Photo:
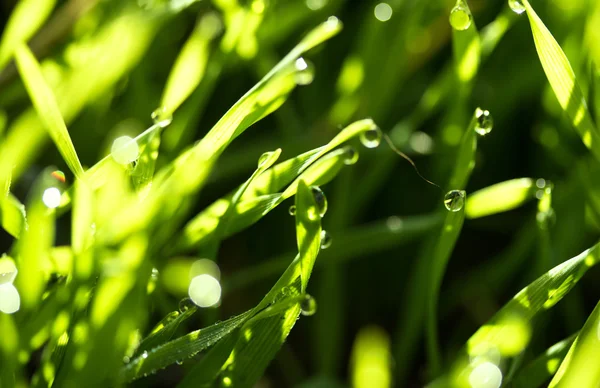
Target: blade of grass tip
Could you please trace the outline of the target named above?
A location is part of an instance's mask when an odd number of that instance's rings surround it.
[[[62,156],[71,170],[78,179],[82,179],[84,172],[74,147],[52,91],[45,81],[39,64],[32,53],[26,45],[20,45],[16,48],[15,55],[16,63],[28,93],[39,116]]]
[[[317,256],[319,252],[321,243],[321,218],[324,213],[324,205],[319,206],[316,201],[316,196],[323,196],[322,192],[318,191],[316,195],[312,192],[317,189],[308,187],[303,179],[298,184],[295,203],[296,209],[296,231],[298,250],[300,256],[301,274],[301,292],[304,293]]]
[[[542,386],[545,383],[555,374],[566,355],[569,349],[577,337],[577,333],[553,345],[538,357],[522,368],[512,381],[513,385],[517,388],[534,388]]]
[[[13,195],[9,193],[6,197],[0,198],[0,221],[3,229],[16,238],[20,238],[22,232],[27,229],[27,220],[25,206]]]
[[[499,311],[468,340],[466,346],[456,359],[450,373],[449,378],[458,386],[468,386],[468,380],[470,376],[481,376],[481,370],[476,369],[481,365],[494,369],[494,373],[500,380],[503,374],[497,365],[501,359],[509,359],[518,355],[527,348],[532,334],[531,320],[541,312],[551,308],[568,294],[586,272],[600,261],[600,242],[579,255],[555,267],[537,279],[519,292]],[[481,363],[482,359],[490,362]]]
[[[2,39],[0,42],[0,72],[11,58],[15,50],[19,45],[28,41],[48,18],[56,4],[56,0],[31,0],[18,2],[10,16],[2,34]]]
[[[535,198],[535,194],[538,189],[533,179],[529,178],[519,178],[498,183],[479,190],[470,194],[466,202],[465,213],[467,218],[474,219],[512,210],[522,205],[527,201]]]
[[[589,387],[596,386],[600,380],[600,368],[597,367],[597,360],[600,359],[600,301],[587,320],[568,352],[551,382],[548,388],[561,387]]]
[[[481,50],[480,38],[471,13],[466,0],[457,0],[456,4],[450,14],[450,23],[453,28],[453,49],[456,74],[461,84],[467,85],[472,81],[478,70],[480,62]]]
[[[534,41],[539,58],[550,85],[561,106],[566,113],[588,149],[600,160],[600,134],[593,122],[589,113],[588,106],[569,61],[562,49],[542,21],[535,12],[527,0],[521,0],[526,9],[533,35]]]

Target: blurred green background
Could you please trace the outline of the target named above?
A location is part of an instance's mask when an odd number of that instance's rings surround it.
[[[316,316],[300,319],[258,386],[263,387],[301,386],[312,387],[347,386],[352,379],[351,356],[357,333],[373,324],[381,328],[390,339],[391,369],[395,387],[420,387],[430,380],[421,318],[413,317],[415,305],[424,304],[416,269],[426,247],[434,241],[446,189],[462,135],[476,107],[489,110],[495,124],[490,134],[479,138],[475,168],[466,189],[468,193],[505,180],[524,177],[552,181],[555,218],[540,232],[535,202],[504,213],[466,221],[447,266],[440,292],[438,325],[445,364],[452,360],[467,339],[519,290],[541,274],[592,245],[600,230],[588,207],[584,186],[600,184],[600,174],[581,175],[576,168],[590,157],[552,93],[537,56],[526,15],[512,14],[504,0],[469,0],[474,25],[486,39],[479,69],[471,82],[458,84],[454,78],[453,32],[447,18],[455,2],[443,0],[253,0],[178,1],[159,0],[74,0],[57,2],[29,44],[42,65],[45,78],[54,90],[82,165],[90,167],[107,154],[114,139],[122,135],[136,136],[152,124],[151,114],[160,104],[165,85],[182,47],[196,35],[203,45],[203,56],[190,72],[190,85],[198,73],[202,75],[190,96],[173,115],[173,123],[164,131],[157,166],[165,165],[185,148],[201,138],[242,95],[260,80],[309,30],[334,14],[345,24],[341,33],[304,56],[314,67],[314,82],[295,89],[282,107],[246,131],[221,156],[202,191],[195,197],[191,217],[237,186],[251,174],[261,153],[281,147],[283,160],[327,143],[341,128],[354,120],[371,117],[401,152],[408,154],[423,176],[441,186],[442,190],[422,180],[408,161],[395,154],[384,140],[378,148],[368,149],[355,142],[360,157],[357,164],[344,168],[332,182],[322,186],[330,206],[322,225],[332,237],[332,246],[320,255],[308,291],[319,303]],[[225,293],[219,309],[200,311],[179,330],[184,332],[249,309],[261,299],[296,254],[295,224],[287,209],[294,203],[288,199],[256,224],[222,241],[217,257]],[[600,3],[593,0],[533,0],[532,5],[563,48],[587,96],[596,81],[592,75],[599,56]],[[600,272],[593,268],[561,303],[535,323],[542,334],[534,336],[528,355],[536,354],[580,329],[597,301]],[[68,172],[66,164],[49,140],[35,140],[24,154],[11,190],[23,203],[38,174],[49,165]],[[0,131],[6,137],[31,104],[14,64],[9,61],[0,73]],[[160,278],[160,295],[149,302],[150,327],[176,306],[187,291],[174,280]],[[211,256],[203,248],[157,258],[156,268],[164,276],[185,258]],[[172,386],[182,377],[186,368],[175,365],[134,386]],[[69,213],[57,218],[55,246],[70,244],[71,224]],[[0,28],[4,28],[16,1],[0,0]],[[0,234],[0,250],[7,253],[14,239],[2,230]],[[228,11],[236,7],[246,10],[243,17]],[[590,103],[590,111],[600,102],[596,96]],[[29,362],[31,372],[36,368],[36,357]]]

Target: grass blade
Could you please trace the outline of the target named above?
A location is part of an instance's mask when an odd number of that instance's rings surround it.
[[[0,197],[0,219],[3,230],[4,229],[15,238],[19,238],[23,230],[27,230],[27,221],[25,207],[15,196],[9,193],[6,197]]]
[[[45,81],[39,64],[28,47],[24,45],[20,45],[16,50],[16,63],[28,93],[39,116],[47,130],[67,164],[76,177],[82,179],[84,172],[70,137],[56,100],[52,91]]]
[[[541,64],[558,101],[582,139],[587,148],[591,150],[595,157],[600,160],[600,135],[591,118],[586,100],[580,87],[576,80],[575,74],[566,56],[560,46],[535,12],[527,0],[522,0],[527,12],[531,27],[536,48]]]
[[[522,205],[527,201],[535,198],[535,194],[537,190],[534,180],[530,178],[519,178],[498,183],[482,189],[470,194],[466,203],[465,213],[467,218],[473,219],[508,211],[516,208]]]
[[[312,188],[309,188],[303,180],[299,181],[295,204],[296,208],[296,231],[298,250],[300,256],[301,274],[301,293],[305,292],[315,261],[320,249],[321,239],[321,210],[318,205]]]

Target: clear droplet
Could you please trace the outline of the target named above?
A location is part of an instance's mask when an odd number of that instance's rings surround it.
[[[466,196],[466,192],[463,190],[451,190],[445,195],[444,200],[444,204],[447,210],[454,212],[458,212],[463,208]]]
[[[305,1],[307,8],[308,8],[313,11],[316,11],[322,8],[327,4],[327,0],[307,0]]]
[[[167,112],[167,111],[166,107],[160,107],[158,108],[152,112],[151,117],[155,125],[157,125],[161,127],[162,128],[166,127],[172,122],[173,118],[172,114]]]
[[[195,306],[194,302],[188,297],[184,298],[179,302],[179,310],[182,314],[183,313],[191,308]]]
[[[317,186],[312,186],[311,189],[317,206],[317,210],[319,215],[321,218],[326,214],[328,207],[328,202],[326,197],[323,191]]]
[[[360,140],[363,145],[367,148],[374,148],[378,147],[381,141],[382,135],[380,128],[374,128],[366,131],[361,132],[360,136]]]
[[[189,286],[188,292],[189,296],[193,302],[200,307],[206,308],[207,307],[211,307],[217,304],[221,298],[221,286],[218,280],[214,277],[208,274],[202,274],[193,278]]]
[[[130,361],[130,357],[126,356],[124,356],[122,360],[124,364],[128,364]]]
[[[313,82],[314,76],[314,65],[309,61],[307,61],[301,57],[296,60],[295,65],[295,81],[297,85],[307,85]]]
[[[56,208],[60,205],[61,201],[61,193],[59,189],[55,187],[51,187],[46,189],[43,193],[42,197],[42,201],[47,208],[54,209]]]
[[[296,207],[295,205],[291,205],[289,208],[288,212],[290,216],[295,216],[296,214]]]
[[[136,141],[132,138],[128,136],[122,136],[114,140],[111,149],[111,155],[114,160],[118,163],[122,165],[126,165],[133,162],[137,160],[139,156],[139,147]]]
[[[12,314],[18,311],[20,307],[20,296],[15,286],[11,283],[8,283],[0,285],[0,312],[7,314]]]
[[[231,387],[233,383],[231,377],[227,376],[223,378],[222,382],[222,386],[227,387]]]
[[[15,270],[16,271],[0,273],[0,285],[7,284],[12,284],[17,275],[17,271]]]
[[[322,230],[321,233],[320,237],[321,239],[320,245],[321,249],[326,249],[330,247],[332,243],[332,239],[330,234],[325,230]]]
[[[502,383],[502,374],[501,370],[497,366],[490,362],[483,362],[475,367],[471,372],[469,376],[469,382],[472,388],[499,388]]]
[[[477,108],[476,112],[476,116],[475,129],[476,133],[482,136],[484,136],[488,134],[492,131],[493,127],[493,118],[489,111]]]
[[[144,351],[141,356],[143,359],[147,359],[148,357],[148,352],[146,351]]]
[[[348,165],[352,165],[356,163],[357,162],[359,158],[359,154],[354,147],[346,147],[345,153],[346,152],[344,160],[344,164]]]
[[[450,11],[449,21],[452,27],[456,30],[461,31],[465,30],[469,28],[472,22],[472,16],[470,11],[466,5],[459,3]]]
[[[518,14],[522,14],[526,9],[522,2],[517,0],[508,0],[509,7],[516,13]]]
[[[311,316],[315,314],[317,309],[317,304],[315,299],[311,296],[307,294],[308,295],[305,295],[303,300],[300,302],[301,314],[305,316]]]
[[[272,150],[268,152],[266,152],[261,155],[258,160],[258,168],[261,168],[273,154]]]

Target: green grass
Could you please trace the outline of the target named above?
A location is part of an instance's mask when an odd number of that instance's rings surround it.
[[[598,295],[600,214],[599,39],[600,5],[592,1],[428,1],[252,0],[37,1],[0,1],[0,250],[0,387],[93,387],[118,386],[241,387],[270,386],[383,388],[393,386],[466,387],[594,387],[600,385],[600,343]]]

